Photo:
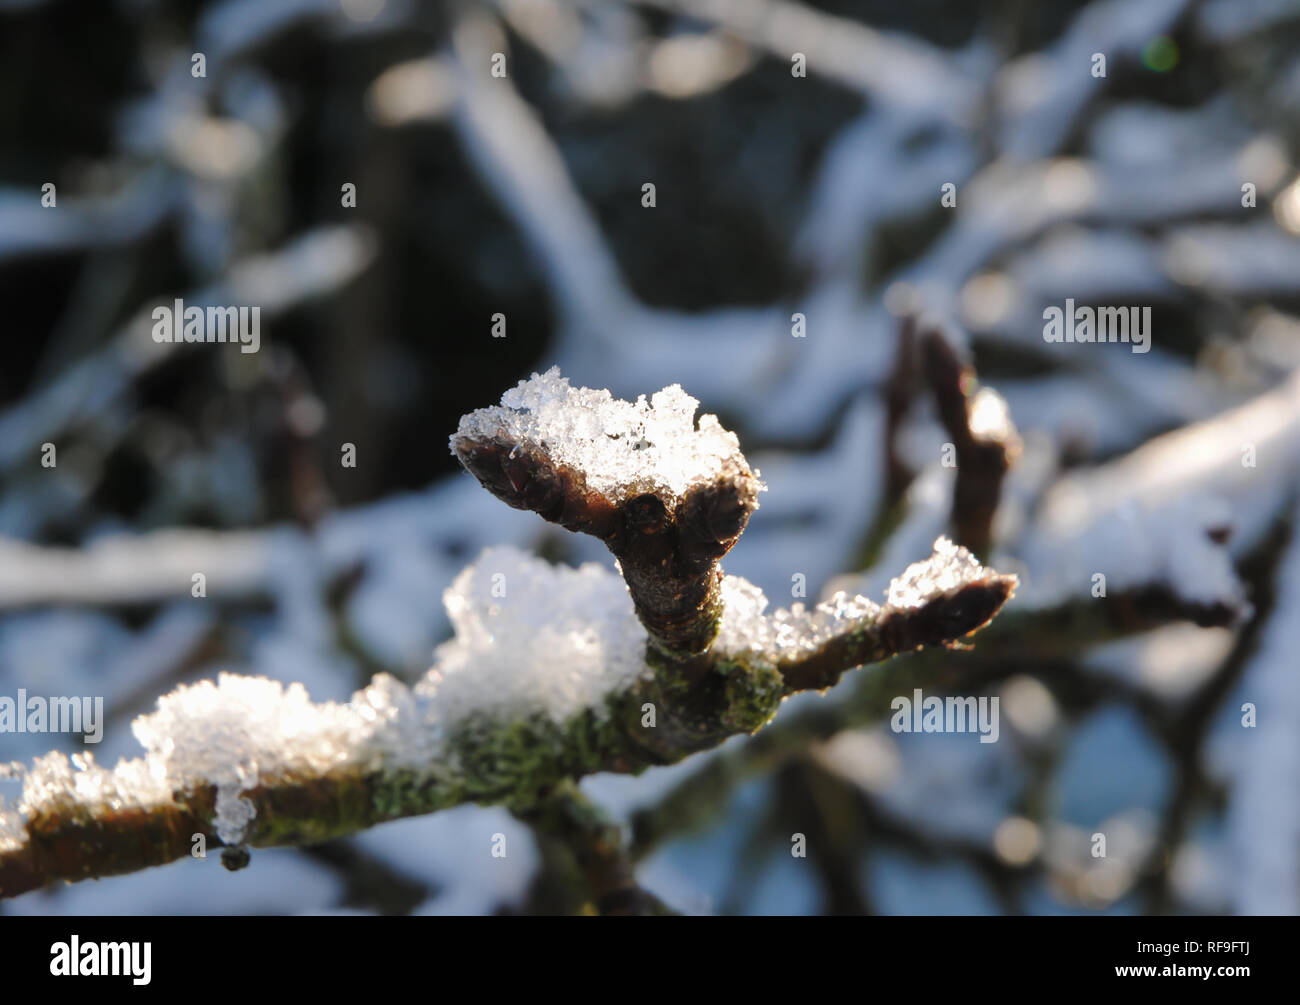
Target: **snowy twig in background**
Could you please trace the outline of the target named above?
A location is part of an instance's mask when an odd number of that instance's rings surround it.
[[[590,211],[570,183],[562,158],[533,109],[510,87],[494,87],[484,68],[494,45],[502,45],[499,25],[485,14],[464,17],[455,34],[455,67],[458,86],[454,120],[471,158],[495,188],[543,265],[562,314],[569,321],[607,322],[631,303],[616,263]]]
[[[956,468],[951,519],[957,542],[979,554],[986,554],[991,544],[994,518],[1000,500],[1002,480],[1020,452],[1021,445],[1005,401],[991,388],[976,389],[974,370],[941,327],[927,327],[920,332],[915,351],[919,356],[919,368],[931,390],[939,417],[950,439],[954,454],[945,463]],[[913,350],[900,339],[900,365]]]
[[[10,896],[54,881],[129,872],[185,856],[200,833],[228,847],[239,865],[241,846],[310,843],[393,819],[468,802],[504,802],[520,813],[553,814],[546,802],[565,781],[597,771],[633,772],[675,760],[766,724],[786,694],[833,685],[846,669],[926,645],[950,645],[987,623],[1014,591],[1016,580],[981,567],[968,552],[940,538],[933,555],[892,582],[885,605],[839,595],[810,613],[801,607],[767,616],[762,591],[715,568],[752,511],[757,484],[735,442],[709,415],[694,424],[695,401],[673,387],[635,404],[614,401],[607,392],[572,388],[556,371],[520,384],[500,406],[467,415],[452,443],[490,489],[567,526],[595,531],[622,557],[631,591],[601,566],[555,567],[514,549],[489,550],[459,576],[444,598],[456,637],[439,648],[435,665],[413,689],[382,673],[348,703],[312,703],[304,687],[233,675],[176,690],[132,726],[147,755],[105,770],[88,755],[49,754],[28,768],[14,766],[24,785],[16,809],[0,812],[0,895]],[[661,618],[675,587],[688,591],[695,607]],[[637,615],[652,626],[650,646]]]
[[[212,581],[214,594],[255,595],[266,591],[272,576],[276,534],[257,531],[164,530],[148,535],[107,537],[81,549],[47,548],[0,538],[0,610],[45,604],[123,604],[152,602],[190,594],[196,570]],[[282,540],[291,532],[279,533]]]
[[[966,123],[974,112],[968,77],[953,69],[941,53],[917,39],[879,32],[856,21],[831,16],[808,5],[777,0],[753,0],[742,5],[721,0],[652,0],[654,5],[716,24],[757,48],[766,49],[779,59],[788,60],[793,52],[804,52],[815,71],[885,104],[901,106],[941,120]]]
[[[1261,637],[1259,650],[1248,664],[1242,696],[1248,704],[1228,711],[1242,729],[1251,726],[1233,768],[1238,780],[1230,801],[1228,818],[1231,840],[1242,864],[1240,883],[1235,890],[1237,913],[1293,915],[1300,911],[1300,816],[1295,799],[1279,797],[1300,791],[1300,737],[1294,725],[1300,720],[1300,678],[1296,674],[1295,655],[1300,635],[1300,520],[1291,526],[1291,538],[1278,569],[1277,606]]]
[[[1096,574],[1103,574],[1108,592],[1156,589],[1197,624],[1230,624],[1248,615],[1249,607],[1232,561],[1257,545],[1284,510],[1300,467],[1297,428],[1300,418],[1300,373],[1274,389],[1237,408],[1152,439],[1138,449],[1104,465],[1072,471],[1056,481],[1042,499],[1034,521],[1000,559],[1022,559],[1025,584],[1015,607],[1042,610],[1085,595]]]
[[[1003,68],[998,79],[1001,142],[1000,147],[1013,157],[1022,158],[1045,155],[1059,149],[1087,107],[1097,97],[1106,81],[1073,71],[1076,66],[1086,65],[1094,52],[1106,52],[1112,60],[1137,57],[1148,39],[1172,28],[1193,4],[1188,0],[1151,0],[1147,3],[1129,4],[1121,0],[1107,0],[1084,8],[1073,20],[1069,29],[1050,54],[1034,53]]]
[[[59,438],[78,426],[102,421],[104,412],[116,407],[136,381],[183,349],[180,342],[159,342],[152,339],[154,303],[146,303],[113,335],[109,347],[86,357],[40,390],[0,415],[0,471],[9,471],[44,440]],[[308,299],[319,296],[353,279],[372,262],[376,251],[374,235],[362,226],[320,227],[277,251],[251,256],[233,265],[219,284],[184,293],[184,303],[204,306],[227,303],[258,304],[269,320]]]

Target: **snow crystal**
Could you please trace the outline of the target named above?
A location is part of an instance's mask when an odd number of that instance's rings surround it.
[[[736,435],[723,429],[714,415],[701,415],[697,425],[694,417],[699,401],[674,384],[654,394],[648,402],[643,394],[635,403],[615,399],[608,390],[574,388],[555,366],[542,375],[535,374],[504,394],[500,404],[463,415],[451,446],[469,440],[486,440],[502,435],[517,443],[538,446],[558,464],[583,472],[588,486],[618,502],[650,491],[678,498],[691,487],[719,476],[728,460],[743,462]]]
[[[939,595],[958,589],[987,572],[966,548],[957,545],[942,536],[935,541],[932,555],[926,560],[912,564],[891,582],[888,593],[888,606],[898,609],[918,608],[930,602]]]
[[[647,670],[644,660],[646,633],[637,619],[625,584],[615,572],[593,562],[576,569],[553,565],[512,547],[487,548],[475,563],[461,573],[443,596],[456,638],[438,648],[435,666],[417,688],[418,693],[434,698],[441,717],[452,723],[477,710],[509,718],[540,709],[558,724],[590,706],[600,712],[605,696],[629,688]]]

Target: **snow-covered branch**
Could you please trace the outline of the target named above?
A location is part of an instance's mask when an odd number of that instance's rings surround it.
[[[506,393],[501,405],[465,415],[451,443],[453,451],[487,489],[513,507],[530,510],[569,529],[589,533],[603,540],[618,560],[641,619],[656,646],[665,654],[681,659],[707,651],[716,635],[722,611],[717,560],[730,549],[746,526],[762,487],[740,452],[736,436],[722,429],[715,416],[703,416],[697,430],[694,415],[698,403],[676,384],[634,404],[613,399],[609,392],[572,388],[556,367]]]
[[[810,612],[801,605],[768,616],[763,592],[739,577],[723,576],[716,563],[742,531],[760,486],[731,435],[709,415],[694,423],[695,401],[675,386],[634,404],[614,401],[607,392],[573,388],[554,371],[508,391],[501,406],[467,415],[452,442],[460,458],[496,495],[571,528],[597,533],[615,551],[627,584],[604,566],[558,567],[512,548],[490,548],[458,576],[443,598],[456,636],[437,650],[434,667],[412,688],[383,673],[346,703],[312,703],[304,687],[233,675],[175,690],[132,725],[146,755],[105,770],[88,755],[49,754],[28,766],[10,766],[24,786],[16,808],[0,810],[0,896],[11,896],[52,882],[127,872],[181,858],[207,840],[226,846],[228,863],[240,865],[246,847],[309,843],[466,802],[503,803],[519,812],[546,815],[543,804],[571,780],[598,771],[633,772],[679,759],[765,725],[788,694],[831,686],[848,669],[927,645],[950,645],[989,622],[1016,588],[1016,579],[984,568],[966,550],[940,538],[929,556],[892,581],[885,604],[839,594]]]

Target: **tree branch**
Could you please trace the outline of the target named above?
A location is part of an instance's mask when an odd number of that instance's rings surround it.
[[[466,415],[451,442],[453,452],[485,488],[514,508],[532,510],[550,522],[600,538],[619,561],[640,620],[662,653],[681,660],[707,651],[717,633],[721,609],[717,561],[733,546],[747,524],[762,487],[741,454],[735,436],[722,430],[713,416],[704,416],[697,431],[693,419],[696,403],[675,386],[659,393],[648,408],[643,397],[635,406],[573,388],[554,370],[504,395],[502,405]],[[572,410],[588,411],[596,422],[575,435],[566,424]],[[699,464],[696,471],[681,469],[683,455]],[[626,469],[621,481],[610,477],[610,467]]]
[[[934,397],[939,416],[955,447],[957,469],[952,510],[953,531],[958,542],[979,555],[987,555],[992,541],[993,520],[998,506],[1003,478],[1022,448],[1003,399],[989,388],[976,389],[974,368],[961,358],[947,335],[938,327],[925,330],[920,337],[921,365]]]
[[[581,883],[590,895],[590,904],[581,906],[602,915],[666,915],[674,912],[637,884],[633,862],[627,857],[623,832],[603,811],[584,795],[572,780],[560,784],[552,794],[532,808],[516,815],[530,825],[539,841],[550,843],[556,855],[571,859],[582,877]]]
[[[54,881],[119,874],[183,858],[202,841],[240,850],[227,859],[235,865],[249,846],[313,844],[391,820],[470,802],[504,804],[521,815],[552,819],[556,787],[598,770],[630,773],[675,761],[767,724],[788,694],[832,686],[847,669],[924,646],[950,646],[988,622],[1015,590],[1017,579],[985,569],[965,550],[940,538],[932,555],[893,580],[885,605],[840,594],[809,612],[801,605],[766,616],[763,593],[740,578],[723,576],[716,563],[743,530],[759,487],[734,439],[707,416],[694,426],[694,400],[671,388],[647,404],[613,403],[607,392],[574,391],[554,373],[494,409],[468,415],[452,444],[494,493],[569,527],[599,534],[619,558],[628,585],[603,567],[559,568],[510,549],[490,549],[460,575],[444,597],[457,636],[439,649],[434,667],[413,689],[382,673],[347,703],[310,703],[303,687],[231,675],[174,691],[132,725],[147,754],[106,771],[88,755],[50,754],[17,771],[24,785],[16,810],[0,809],[0,896],[12,896]],[[566,441],[558,432],[586,422],[590,436]]]

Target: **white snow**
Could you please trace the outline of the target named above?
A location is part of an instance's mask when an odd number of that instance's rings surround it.
[[[807,53],[810,68],[847,88],[860,91],[874,102],[965,123],[974,112],[973,83],[962,71],[960,61],[909,35],[882,32],[858,21],[827,14],[810,5],[771,0],[750,0],[744,4],[728,0],[652,0],[653,6],[712,23],[752,45],[787,61],[791,52]]]
[[[1236,642],[1236,633],[1226,628],[1201,628],[1191,623],[1173,623],[1143,634],[1095,646],[1084,655],[1081,664],[1090,671],[1140,688],[1160,700],[1175,704],[1193,695],[1223,666]]]
[[[867,729],[842,732],[813,748],[817,761],[879,802],[881,810],[896,819],[907,821],[929,833],[989,845],[997,828],[1011,810],[1024,775],[1011,744],[971,742],[971,737],[953,734],[895,734],[883,723]]]
[[[933,554],[927,559],[912,564],[891,582],[888,595],[888,606],[895,609],[917,609],[939,597],[953,592],[988,573],[969,551],[941,536],[935,541]]]
[[[512,547],[488,548],[473,565],[463,571],[443,596],[456,636],[438,648],[435,666],[415,690],[432,699],[443,721],[457,721],[476,711],[513,718],[541,710],[558,724],[589,707],[599,712],[606,696],[630,688],[647,669],[643,659],[647,635],[637,619],[624,582],[616,572],[591,562],[576,569],[553,565]]]
[[[248,592],[270,572],[269,537],[263,532],[164,529],[147,534],[106,536],[81,549],[45,547],[0,538],[0,607],[48,603],[94,603],[108,596],[123,602],[143,602],[190,593],[193,573],[204,572],[211,595]]]
[[[389,864],[403,875],[421,880],[436,893],[412,912],[416,914],[471,915],[492,915],[505,904],[520,905],[527,897],[530,881],[541,861],[531,829],[503,807],[465,804],[433,814],[399,820],[358,833],[353,841],[375,859]],[[494,844],[498,834],[507,854],[494,858],[488,851]]]
[[[988,572],[968,550],[941,536],[934,541],[932,556],[912,564],[890,582],[884,607],[865,597],[839,590],[810,610],[800,603],[765,616],[768,601],[762,590],[735,576],[725,576],[722,586],[725,607],[715,650],[724,655],[757,653],[773,661],[795,659],[814,652],[830,640],[858,629],[865,622],[896,611],[914,610],[958,590]]]
[[[148,752],[143,758],[120,761],[111,771],[98,766],[91,754],[50,753],[20,772],[24,790],[17,811],[24,816],[70,808],[146,809],[170,804],[173,792],[207,784],[217,785],[217,833],[224,842],[237,844],[253,814],[253,805],[240,795],[258,784],[259,779],[298,773],[314,777],[346,765],[370,769],[412,761],[429,754],[437,731],[424,729],[407,688],[383,674],[349,703],[311,703],[304,686],[222,673],[216,681],[181,687],[158,700],[156,711],[136,718],[131,730]],[[0,815],[0,834],[19,834],[13,813]]]
[[[1094,573],[1105,573],[1107,590],[1164,583],[1186,600],[1208,604],[1223,602],[1245,613],[1250,609],[1232,562],[1259,541],[1277,512],[1300,463],[1296,428],[1300,415],[1300,376],[1293,376],[1278,387],[1234,409],[1152,439],[1138,449],[1104,465],[1069,472],[1054,483],[1042,500],[1034,522],[1008,552],[1026,563],[1025,587],[1017,603],[1036,609],[1088,594]],[[1217,544],[1207,532],[1228,527],[1233,535],[1226,545]],[[1008,557],[998,556],[996,564],[1008,564]]]
[[[265,679],[222,674],[215,685],[209,681],[180,689],[160,699],[156,711],[133,722],[133,734],[147,748],[154,777],[161,775],[170,791],[208,782],[217,784],[217,830],[223,842],[237,842],[253,813],[253,806],[238,794],[258,784],[260,776],[296,773],[321,776],[337,766],[361,761],[368,733],[373,733],[383,703],[347,706],[332,702],[313,704],[300,684],[288,686]]]
[[[1048,50],[1023,56],[1002,68],[997,80],[997,97],[1007,119],[1000,124],[999,148],[1024,159],[1046,154],[1062,144],[1088,103],[1102,90],[1099,81],[1088,72],[1093,52],[1104,52],[1112,66],[1139,53],[1148,40],[1169,30],[1189,5],[1188,0],[1148,0],[1144,3],[1129,3],[1124,0],[1108,0],[1087,5],[1073,19],[1065,35]]]
[[[1238,749],[1227,817],[1237,879],[1231,891],[1237,913],[1249,915],[1295,915],[1300,907],[1300,805],[1294,796],[1300,786],[1300,735],[1294,727],[1300,716],[1300,679],[1296,671],[1296,654],[1300,641],[1300,539],[1293,536],[1279,567],[1276,605],[1239,690],[1241,701],[1225,709],[1227,741]],[[1245,724],[1242,704],[1252,702],[1257,717],[1252,728]]]
[[[723,429],[714,415],[701,415],[697,426],[694,418],[699,402],[674,384],[654,394],[648,402],[643,394],[635,403],[615,399],[609,391],[573,387],[555,366],[542,375],[536,374],[503,395],[501,404],[463,415],[452,445],[468,440],[486,440],[503,434],[514,442],[540,447],[558,464],[583,472],[588,486],[617,502],[648,492],[680,497],[691,487],[720,476],[727,461],[743,462],[736,435]]]
[[[1162,584],[1183,600],[1209,606],[1222,603],[1244,614],[1251,609],[1234,567],[1230,550],[1208,537],[1213,528],[1231,525],[1230,512],[1219,500],[1195,495],[1159,507],[1128,501],[1115,506],[1095,507],[1082,497],[1071,498],[1053,491],[1049,493],[1039,520],[1019,542],[1016,555],[1023,560],[1025,588],[1020,604],[1029,609],[1043,609],[1087,597],[1095,585],[1093,575],[1104,574],[1107,593]]]
[[[16,812],[0,812],[0,848],[23,840],[20,817],[69,806],[148,807],[170,803],[173,792],[208,784],[217,785],[217,832],[225,843],[239,843],[255,810],[243,794],[262,781],[296,775],[319,777],[338,769],[378,770],[407,767],[434,772],[453,772],[444,738],[448,731],[474,712],[505,720],[541,712],[559,724],[590,706],[600,714],[605,696],[630,687],[647,669],[642,658],[646,639],[622,580],[616,573],[593,563],[577,569],[555,566],[513,548],[489,549],[446,590],[443,599],[457,636],[439,648],[437,663],[413,690],[385,673],[347,702],[312,702],[304,685],[223,673],[216,680],[181,687],[158,700],[155,712],[136,718],[131,729],[147,753],[106,771],[89,754],[50,753],[22,771],[23,793]]]
[[[1231,42],[1247,38],[1252,34],[1263,32],[1275,26],[1280,28],[1296,15],[1293,0],[1212,0],[1199,8],[1197,15],[1197,26],[1201,34],[1212,41]]]
[[[1191,224],[1168,231],[1163,243],[1163,255],[1166,268],[1174,279],[1190,286],[1200,287],[1217,294],[1246,298],[1272,295],[1287,296],[1300,284],[1300,255],[1296,255],[1296,236],[1271,220],[1263,219],[1236,228],[1223,223]]]

